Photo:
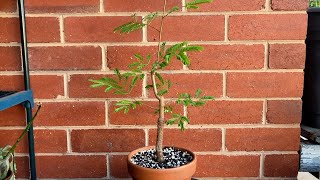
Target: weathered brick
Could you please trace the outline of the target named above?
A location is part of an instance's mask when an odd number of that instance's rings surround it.
[[[260,73],[227,73],[227,97],[259,97],[257,98],[265,97],[301,97],[303,88],[302,89],[303,83],[303,73],[296,72],[290,73],[292,72],[275,73],[264,72]]]
[[[12,107],[3,111],[0,111],[0,127],[11,126],[24,126],[26,121],[25,118],[25,111],[23,106],[22,105],[19,105]]]
[[[265,169],[264,170],[264,176],[269,177],[297,177],[298,172],[299,168],[299,155],[297,154],[281,154],[277,155],[266,155],[264,165]]]
[[[258,177],[259,175],[260,161],[260,156],[252,156],[236,155],[232,156],[216,155],[202,155],[198,157],[197,170],[195,176],[196,177]]]
[[[271,124],[299,124],[301,121],[302,109],[302,105],[301,101],[294,101],[292,100],[288,101],[284,101],[277,100],[273,101],[268,101],[267,108],[267,122]]]
[[[304,44],[272,44],[270,45],[269,56],[269,68],[274,69],[303,69],[304,67],[305,60],[306,56],[306,48]]]
[[[151,3],[147,0],[133,0],[129,1],[123,0],[105,0],[104,3],[105,7],[105,11],[110,12],[148,12],[161,11],[163,8],[163,1],[155,1]],[[171,0],[167,2],[167,8],[170,8],[176,6],[181,7],[181,5],[182,5],[180,0]]]
[[[35,98],[44,99],[49,99],[56,98],[59,96],[63,96],[64,94],[64,89],[63,76],[53,75],[32,75],[31,78],[31,87],[33,90]],[[2,90],[15,91],[24,90],[24,88],[23,77],[21,76],[16,75],[12,76],[3,75],[1,76],[0,77],[0,84],[4,87],[0,89]]]
[[[33,47],[29,48],[29,52],[30,68],[33,70],[100,70],[102,67],[102,58],[101,47],[84,46],[76,47],[69,46],[64,47]]]
[[[37,159],[37,174],[38,178],[96,178],[102,178],[107,176],[106,158],[105,156],[97,155],[88,156],[80,155],[64,155],[62,156],[39,156],[35,159]]]
[[[203,15],[201,16],[171,16],[167,18],[164,23],[162,40],[165,41],[187,41],[185,40],[192,41],[220,41],[224,40],[224,16],[207,16]],[[158,31],[148,27],[148,41],[152,42],[158,40]],[[160,23],[159,19],[151,23],[152,26],[158,27]],[[210,29],[210,31],[207,30]]]
[[[168,146],[173,146],[185,148],[189,149],[189,150],[198,152],[201,151],[219,151],[221,150],[222,138],[221,130],[215,129],[186,129],[188,130],[182,132],[180,129],[165,129],[164,134],[164,144]],[[149,145],[155,145],[156,143],[156,129],[151,129],[149,132]]]
[[[264,65],[264,45],[206,45],[202,47],[205,47],[204,51],[200,53],[189,53],[191,61],[190,69],[201,70],[212,70],[243,69],[262,69]]]
[[[35,130],[34,132],[35,144],[35,149],[37,153],[65,153],[67,150],[67,142],[66,131],[60,130]],[[22,132],[22,130],[1,130],[0,135],[0,136],[2,140],[0,143],[0,147],[4,147],[7,145],[13,145],[19,137]],[[18,145],[16,150],[14,151],[17,153],[28,153],[28,140],[26,135]]]
[[[268,15],[238,15],[230,16],[229,23],[229,39],[232,40],[300,40],[305,39],[307,23],[307,16],[303,14],[270,14]]]
[[[68,17],[64,19],[65,33],[65,38],[67,42],[138,42],[142,41],[142,32],[141,30],[128,34],[124,34],[114,33],[113,30],[117,27],[132,20],[131,17],[119,17],[121,16],[115,17],[110,16],[104,17],[95,17],[89,16],[91,17]]]
[[[95,129],[93,130],[73,130],[71,134],[72,148],[73,152],[129,152],[141,147],[145,146],[145,134],[143,130],[133,129]]]
[[[17,8],[17,2],[14,0],[3,0],[2,2],[1,0],[0,7],[0,12],[7,12],[5,13],[12,12],[16,12]]]
[[[257,11],[261,10],[265,8],[265,1],[263,0],[249,0],[251,1],[245,0],[231,0],[225,1],[221,0],[219,1],[214,1],[213,3],[203,4],[205,5],[200,5],[200,8],[195,10],[188,10],[191,11],[210,11],[214,12],[221,11]],[[192,0],[188,0],[187,2],[191,1]]]
[[[127,156],[121,155],[111,155],[113,156],[109,156],[110,172],[111,177],[114,178],[129,178],[130,176],[128,172],[127,163]]]
[[[117,97],[119,98],[123,97],[124,98],[128,96],[120,95],[116,95],[111,92],[104,92],[104,88],[92,88],[89,86],[93,84],[88,80],[93,79],[99,79],[105,76],[111,77],[109,76],[111,75],[104,75],[86,74],[82,74],[80,75],[72,75],[70,76],[69,87],[69,96],[73,98],[113,98]],[[136,86],[130,94],[131,97],[141,97],[142,95],[142,82],[138,80]],[[116,76],[111,76],[114,77]],[[128,86],[123,86],[126,87]]]
[[[222,95],[222,74],[212,73],[192,73],[188,74],[164,74],[162,75],[165,80],[169,80],[172,82],[172,86],[169,90],[169,93],[164,96],[169,97],[177,98],[180,94],[184,93],[188,93],[193,94],[199,89],[203,90],[203,95],[208,95],[217,97],[221,97]],[[149,96],[154,97],[153,92],[152,90],[149,90]],[[150,78],[149,83],[150,84],[151,83],[151,79]]]
[[[0,71],[17,71],[21,70],[20,48],[18,47],[12,46],[14,47],[0,47],[0,56],[1,62]]]
[[[41,110],[35,122],[35,126],[98,126],[105,125],[105,107],[104,102],[79,102],[75,101],[75,102],[50,102],[43,103]]]
[[[95,12],[99,12],[100,3],[99,0],[75,0],[71,1],[59,0],[52,1],[48,0],[26,0],[25,7],[26,7],[26,11],[30,13],[76,13]]]
[[[28,42],[40,43],[53,42],[60,42],[59,19],[54,17],[28,17],[26,20],[27,32],[28,38]],[[20,42],[20,36],[19,23],[18,18],[0,18],[0,24],[2,24],[0,28],[0,42],[6,42],[4,43],[13,42]]]
[[[307,10],[309,4],[308,2],[310,1],[306,0],[295,0],[293,4],[291,0],[272,0],[272,2],[271,6],[273,10],[278,11],[297,11],[301,10],[303,11]]]
[[[24,178],[26,179],[30,177],[29,172],[29,158],[26,156],[15,156],[15,158],[17,169],[16,178]]]
[[[134,54],[138,54],[142,55],[145,59],[146,64],[147,63],[147,59],[146,58],[148,54],[150,54],[152,58],[150,65],[147,66],[143,69],[146,70],[151,69],[152,65],[151,64],[156,60],[157,56],[157,50],[158,50],[156,46],[109,46],[111,47],[107,47],[107,62],[109,69],[113,69],[117,68],[121,70],[129,70],[128,65],[132,63],[137,61],[137,60],[134,56]],[[166,67],[165,70],[179,70],[183,69],[183,66],[181,62],[176,60],[177,59],[173,59],[171,64],[169,65],[171,66]]]
[[[299,141],[300,135],[300,129],[296,128],[248,128],[244,129],[227,129],[226,134],[226,148],[230,151],[277,151],[275,150],[282,151],[298,151],[300,143]]]
[[[203,107],[198,108],[192,107],[188,107],[188,117],[190,118],[191,124],[261,124],[262,120],[263,102],[261,101],[213,101],[208,103]]]

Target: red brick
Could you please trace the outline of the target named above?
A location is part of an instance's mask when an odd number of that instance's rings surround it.
[[[114,28],[131,21],[131,17],[113,17],[110,16],[106,17],[69,17],[65,18],[65,38],[67,42],[138,42],[142,41],[142,32],[141,30],[127,34],[121,34],[113,32]]]
[[[203,15],[201,16],[171,16],[165,19],[163,30],[163,36],[162,40],[165,41],[220,41],[224,40],[224,16],[207,16]],[[148,27],[148,41],[158,41],[158,31]],[[155,27],[159,27],[160,22],[161,21],[157,20],[150,25]]]
[[[0,47],[0,56],[1,62],[0,71],[17,71],[21,70],[20,48],[18,47]]]
[[[35,98],[45,99],[49,99],[56,98],[59,96],[63,96],[64,94],[63,76],[49,75],[32,75],[31,78],[31,87],[33,90]],[[1,90],[15,91],[24,90],[24,88],[23,77],[21,76],[16,75],[12,76],[8,76],[2,75],[4,76],[0,76],[0,83],[5,88],[1,88]]]
[[[145,67],[144,70],[150,70],[152,66],[151,65],[152,61],[153,63],[157,57],[157,50],[158,50],[156,46],[112,46],[107,48],[107,62],[109,69],[113,69],[117,68],[121,70],[126,70],[128,69],[128,65],[132,63],[137,61],[137,60],[134,56],[134,54],[139,54],[143,56],[146,59],[146,58],[149,53],[152,57],[152,60],[149,66]],[[166,67],[165,70],[179,70],[183,68],[183,66],[181,62],[176,61],[176,59],[173,59],[172,64],[171,62],[170,66]],[[147,60],[144,61],[146,61],[147,64]]]
[[[25,178],[25,179],[29,178],[29,160],[27,156],[15,156],[16,165],[17,167],[16,178]]]
[[[2,2],[1,0],[0,7],[0,12],[16,12],[17,8],[17,2],[14,0],[3,0]]]
[[[70,155],[65,156],[37,156],[37,172],[38,178],[101,178],[107,176],[106,157],[97,155],[90,156]]]
[[[114,106],[115,102],[111,103],[109,106],[109,118],[110,124],[119,125],[155,125],[157,121],[158,117],[155,113],[155,112],[158,108],[158,102],[148,102],[146,101],[141,103],[143,103],[143,105],[139,106],[134,110],[130,110],[126,115],[122,112],[118,112],[118,113],[114,111],[116,107]],[[173,102],[167,102],[166,105],[169,105],[173,107],[173,109],[174,113],[178,113],[183,114],[183,107],[172,103]],[[167,114],[166,117],[171,117],[171,115]]]
[[[130,176],[128,172],[127,163],[127,156],[121,155],[111,155],[113,156],[109,156],[110,172],[111,177],[114,178],[129,178]]]
[[[11,126],[24,126],[26,121],[25,116],[25,111],[22,105],[18,105],[11,108],[7,109],[3,111],[0,111],[0,127]]]
[[[197,169],[195,176],[198,177],[259,177],[260,157],[258,156],[246,156],[242,155],[234,156],[212,155],[200,155],[202,156],[198,156],[198,160]]]
[[[309,1],[307,0],[295,0],[293,4],[291,0],[272,0],[272,5],[271,5],[273,10],[278,11],[300,11],[298,10],[304,11],[308,9]]]
[[[229,39],[232,40],[300,40],[305,39],[307,23],[307,16],[298,14],[270,14],[268,15],[240,15],[230,16],[229,23]]]
[[[259,101],[213,101],[208,103],[203,107],[198,108],[192,107],[188,107],[188,115],[192,124],[257,124],[262,122],[263,103]]]
[[[145,134],[143,130],[133,129],[95,129],[93,130],[73,130],[71,134],[72,148],[73,152],[129,152],[138,148],[145,146]]]
[[[189,53],[191,61],[190,69],[203,70],[218,70],[241,69],[262,69],[264,65],[264,45],[206,45],[202,47],[205,47],[204,51],[200,53]]]
[[[265,1],[263,0],[249,0],[251,1],[245,0],[231,0],[225,1],[221,0],[219,1],[214,1],[213,3],[203,4],[205,5],[200,5],[200,8],[196,10],[188,10],[191,11],[209,11],[213,12],[222,11],[256,11],[263,10],[265,5]],[[191,0],[187,0],[189,1]]]
[[[53,42],[58,42],[60,41],[59,20],[58,18],[52,17],[30,17],[28,18],[27,19],[27,28],[28,42],[38,43]],[[0,42],[8,43],[9,42],[20,42],[20,36],[19,23],[18,18],[0,18],[0,24],[3,24],[0,28]]]
[[[124,97],[128,97],[124,95],[116,95],[111,92],[104,92],[104,88],[92,88],[89,86],[93,84],[88,80],[91,79],[99,79],[105,76],[111,77],[109,76],[111,75],[98,75],[88,74],[84,74],[82,75],[71,75],[69,83],[69,96],[73,98],[105,98]],[[133,90],[129,95],[131,97],[141,97],[142,93],[142,85],[141,81],[137,81],[136,87]],[[124,86],[122,87],[126,87],[128,86]],[[111,76],[114,77],[116,76]]]
[[[262,72],[264,73],[227,73],[227,97],[255,97],[259,98],[266,97],[301,97],[302,95],[303,77],[303,73],[290,72],[286,73],[268,73]]]
[[[151,3],[150,2],[149,0],[133,0],[129,1],[125,0],[106,0],[104,1],[105,7],[105,11],[110,12],[147,12],[162,11],[163,7],[163,1],[155,1]],[[182,5],[180,0],[171,0],[167,2],[167,9],[177,6],[181,8],[181,4]]]
[[[99,0],[75,0],[71,1],[59,0],[52,1],[48,0],[26,0],[26,1],[25,5],[27,12],[36,13],[76,13],[95,12],[99,12],[100,3]]]
[[[51,102],[49,103],[43,103],[41,110],[35,122],[35,126],[94,126],[105,125],[105,107],[104,102]]]
[[[266,155],[264,165],[265,169],[264,171],[264,175],[267,177],[297,177],[298,172],[299,168],[299,158],[298,154],[282,154],[278,155]]]
[[[269,56],[269,68],[274,69],[303,69],[304,67],[305,60],[306,56],[306,48],[304,44],[272,44],[270,45]]]
[[[64,47],[33,47],[29,48],[30,64],[30,68],[33,70],[100,70],[102,67],[102,55],[100,47],[85,46],[77,47],[68,46]]]
[[[164,74],[162,75],[165,80],[169,80],[172,82],[172,86],[169,90],[169,93],[164,96],[166,97],[170,97],[177,98],[180,94],[185,93],[189,93],[193,95],[199,88],[203,90],[203,95],[208,95],[217,97],[221,97],[222,95],[222,74],[204,73],[200,74],[196,73],[194,74]],[[154,98],[153,92],[152,90],[149,90],[149,95]],[[149,80],[149,85],[151,82],[151,80]]]
[[[34,131],[35,143],[35,149],[37,153],[65,153],[67,150],[67,142],[66,131],[58,130],[36,130]],[[0,143],[0,147],[3,147],[7,145],[13,145],[19,137],[22,132],[22,130],[1,130],[0,135],[0,136],[2,140]],[[18,145],[15,151],[17,153],[28,153],[28,140],[26,135]]]
[[[226,136],[226,148],[230,151],[277,151],[275,150],[284,151],[298,151],[300,144],[299,137],[300,139],[300,129],[296,128],[249,128],[245,129],[227,129]]]
[[[164,134],[164,144],[168,146],[173,146],[185,148],[189,149],[189,150],[198,152],[201,151],[219,151],[221,150],[222,138],[221,130],[215,129],[188,129],[182,132],[180,129],[165,129]],[[155,145],[156,143],[156,129],[151,129],[149,132],[149,145]]]
[[[301,121],[302,109],[302,105],[301,101],[291,101],[293,100],[287,101],[280,101],[274,100],[276,101],[268,101],[267,110],[267,122],[271,124],[299,124]]]

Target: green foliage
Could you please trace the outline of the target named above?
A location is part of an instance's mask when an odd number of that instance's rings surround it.
[[[104,88],[105,92],[111,92],[118,94],[126,95],[130,93],[139,81],[144,81],[145,77],[152,78],[152,83],[145,86],[145,89],[153,89],[153,92],[157,92],[156,97],[159,101],[168,93],[172,85],[171,81],[164,78],[161,73],[162,70],[171,65],[172,61],[177,60],[186,66],[190,66],[191,62],[189,55],[190,52],[199,52],[205,49],[201,46],[191,45],[186,41],[171,45],[169,45],[165,42],[161,42],[161,37],[159,41],[159,48],[157,53],[157,57],[153,57],[149,54],[146,56],[139,54],[133,54],[134,60],[128,67],[129,71],[121,72],[117,69],[114,70],[115,78],[111,77],[106,77],[96,80],[89,79],[92,83],[91,88]],[[162,23],[160,27],[154,27],[150,25],[156,18],[163,22],[166,17],[175,12],[180,11],[178,5],[170,8],[165,7],[166,11],[162,12],[151,12],[142,18],[138,18],[135,14],[132,17],[131,21],[115,28],[114,32],[125,34],[139,30],[145,27],[149,27],[159,32],[160,38],[163,30]],[[189,93],[184,93],[180,95],[175,103],[180,104],[186,107],[191,106],[197,107],[202,106],[209,100],[213,100],[213,96],[201,96],[202,92],[199,88],[193,97]],[[185,130],[185,125],[189,123],[188,117],[178,114],[173,113],[173,109],[172,106],[165,106],[163,102],[164,113],[172,113],[172,118],[167,121],[167,125],[171,125],[177,123],[181,130]],[[115,112],[122,112],[127,113],[132,109],[136,109],[138,105],[143,104],[132,97],[131,99],[118,101],[115,105]],[[198,9],[200,5],[212,2],[212,0],[190,0],[184,7],[188,9]],[[160,114],[159,109],[155,108],[157,113]]]
[[[309,7],[314,7],[312,8],[319,7],[320,7],[320,0],[310,0],[309,3]]]
[[[136,109],[137,105],[142,105],[142,103],[143,102],[139,101],[123,100],[122,101],[118,101],[115,105],[117,108],[116,107],[115,112],[118,112],[123,111],[124,113],[128,113],[130,109]]]
[[[188,2],[185,7],[188,9],[197,9],[199,8],[198,4],[199,5],[207,3],[211,3],[213,1],[211,0],[195,0]]]
[[[179,126],[182,131],[186,130],[185,129],[185,125],[190,123],[189,119],[186,116],[178,114],[172,114],[172,118],[167,121],[167,125],[172,125],[176,123],[178,124],[178,128]]]
[[[178,100],[176,102],[177,104],[181,104],[185,106],[185,107],[190,106],[198,107],[201,106],[205,105],[208,100],[212,100],[215,98],[211,96],[204,96],[200,97],[201,93],[202,95],[202,90],[200,89],[199,88],[196,92],[194,97],[187,93],[180,94]]]

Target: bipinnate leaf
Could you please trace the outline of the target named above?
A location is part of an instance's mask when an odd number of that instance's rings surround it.
[[[187,2],[185,7],[188,9],[197,9],[199,8],[198,4],[199,5],[207,3],[211,3],[213,1],[211,0],[193,0],[189,2]]]

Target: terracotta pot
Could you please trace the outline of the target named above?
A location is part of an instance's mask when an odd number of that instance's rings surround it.
[[[196,169],[196,165],[197,159],[196,155],[192,152],[186,149],[182,148],[176,148],[178,149],[187,151],[194,157],[192,162],[189,163],[183,166],[177,168],[163,169],[156,169],[146,168],[136,165],[131,162],[131,157],[141,151],[151,149],[156,147],[153,146],[147,146],[149,147],[145,147],[132,151],[128,156],[127,162],[128,164],[128,170],[130,174],[133,178],[135,180],[190,180],[193,174],[195,173]]]

